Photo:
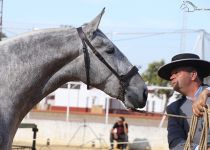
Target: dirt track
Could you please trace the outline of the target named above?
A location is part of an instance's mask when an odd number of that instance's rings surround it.
[[[37,145],[36,148],[36,150],[108,150],[108,148],[100,148],[86,147],[75,147],[63,146],[55,145],[47,146]],[[23,150],[27,150],[30,148],[23,148],[19,147],[19,149],[17,147],[13,147],[13,150],[18,150],[16,149],[20,150],[20,149]]]
[[[57,146],[45,147],[47,146],[43,147],[44,146],[40,147],[37,147],[37,150],[100,150],[98,149],[103,150],[107,150],[108,148],[107,149],[99,148],[87,148],[73,147],[61,146]]]
[[[36,150],[108,150],[108,148],[100,148],[86,147],[73,147],[65,146],[53,145],[49,146],[37,145],[36,148]],[[162,150],[162,148],[155,148],[157,149],[153,149],[156,150]],[[23,149],[21,150],[25,150],[27,149]],[[119,149],[114,149],[117,150]]]
[[[159,124],[162,118],[160,115],[154,116],[156,115],[150,114],[138,113],[140,114],[109,114],[109,123],[112,124],[115,122],[119,115],[120,116],[124,116],[127,122],[131,125],[148,126],[152,126],[156,127],[160,125]],[[104,123],[105,121],[105,114],[98,114],[84,113],[80,113],[70,112],[69,119],[70,122],[84,122],[84,120],[87,122]],[[30,116],[31,119],[56,120],[66,120],[66,113],[64,112],[48,112],[32,111],[29,116]],[[164,127],[166,127],[167,121],[168,120],[165,120],[163,126]]]
[[[42,145],[36,144],[35,148],[37,149],[35,150],[100,150],[98,149],[103,150],[108,150],[108,146],[107,148],[105,147],[95,147],[79,146],[74,146],[58,145]],[[19,143],[13,143],[13,145],[12,150],[31,150],[32,148],[32,147],[31,143],[27,143],[21,142]]]
[[[149,115],[143,114],[138,115],[118,114],[110,114],[109,117],[109,123],[112,124],[115,122],[118,117],[119,116],[123,116],[127,119],[126,120],[130,125],[145,126],[157,127],[159,124],[162,118],[161,116],[152,116],[150,113]],[[83,122],[84,120],[88,122],[92,122],[103,123],[105,122],[105,115],[103,114],[100,115],[88,113],[72,113],[71,111],[70,116],[70,122]],[[57,120],[65,120],[66,114],[65,112],[49,112],[31,111],[29,115],[30,119]],[[99,148],[75,147],[52,145],[48,146],[44,145],[36,145],[36,150],[95,150],[99,149],[104,150],[108,150],[108,148]],[[167,120],[165,120],[163,126],[166,126]],[[160,147],[160,149],[156,147],[154,150],[162,150]],[[22,143],[21,145],[27,145],[23,143]],[[20,143],[15,143],[18,144]]]

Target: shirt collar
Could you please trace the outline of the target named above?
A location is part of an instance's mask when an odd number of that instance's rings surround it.
[[[195,91],[194,97],[198,97],[201,92],[202,92],[203,88],[201,85],[196,92]],[[193,98],[188,96],[186,96],[187,99],[192,100],[193,100]]]

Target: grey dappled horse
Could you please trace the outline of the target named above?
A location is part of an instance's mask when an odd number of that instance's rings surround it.
[[[147,90],[144,82],[138,73],[129,73],[133,66],[129,62],[127,59],[119,50],[98,28],[103,12],[103,10],[94,20],[89,23],[82,26],[80,36],[78,28],[67,28],[47,29],[35,31],[0,42],[0,61],[1,66],[0,73],[0,144],[0,150],[7,150],[11,149],[11,145],[15,134],[20,123],[24,117],[39,101],[65,83],[69,81],[81,81],[86,83],[87,73],[89,73],[89,79],[90,85],[99,89],[111,96],[122,100],[127,108],[141,108],[145,106],[147,95]],[[85,36],[90,43],[94,47],[117,74],[115,74],[100,60],[96,56],[81,36]],[[89,69],[85,64],[83,51],[85,46],[87,46],[88,51]],[[118,76],[130,74],[123,87]],[[122,96],[122,86],[124,92]]]

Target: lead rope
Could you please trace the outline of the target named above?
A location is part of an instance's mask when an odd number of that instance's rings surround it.
[[[207,150],[207,141],[208,135],[209,121],[208,112],[208,108],[204,107],[203,106],[204,111],[204,115],[203,116],[204,120],[203,127],[200,138],[199,145],[199,150]],[[194,115],[193,114],[192,118],[189,131],[188,133],[188,137],[185,144],[184,150],[191,150],[191,144],[194,137],[198,122],[198,117]]]

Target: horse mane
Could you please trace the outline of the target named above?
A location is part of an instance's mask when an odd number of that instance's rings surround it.
[[[23,39],[33,36],[37,35],[46,34],[46,35],[53,32],[58,32],[59,34],[59,32],[73,29],[75,28],[71,26],[67,26],[69,27],[65,27],[51,28],[42,28],[44,29],[33,30],[29,32],[24,32],[26,33],[19,34],[13,37],[7,38],[0,42],[0,45],[6,44],[8,43],[9,44],[14,41],[21,39]]]

